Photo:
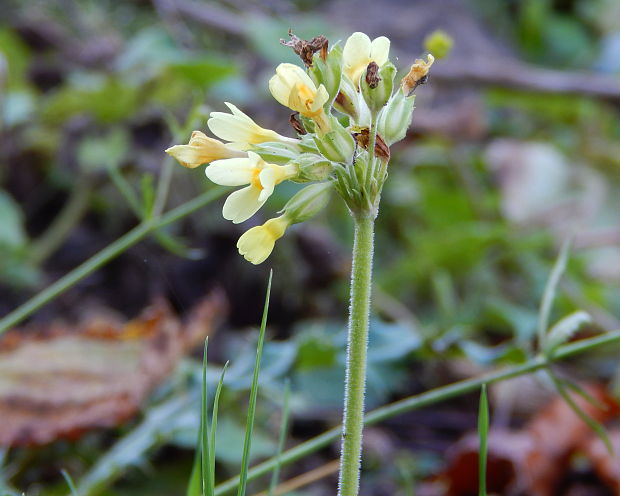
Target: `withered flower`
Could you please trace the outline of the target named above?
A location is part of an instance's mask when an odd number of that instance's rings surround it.
[[[305,66],[308,67],[312,66],[312,61],[314,53],[321,51],[321,59],[325,60],[327,54],[328,40],[325,36],[321,35],[315,37],[310,40],[303,40],[298,37],[289,29],[288,33],[291,39],[290,42],[280,38],[280,43],[285,46],[291,47],[297,55],[299,55]]]

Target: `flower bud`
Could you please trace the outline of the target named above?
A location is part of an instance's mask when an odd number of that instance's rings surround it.
[[[403,91],[397,91],[390,99],[380,116],[378,124],[378,132],[384,140],[388,146],[404,138],[411,123],[414,106],[415,96],[406,96]]]
[[[289,219],[291,224],[303,222],[314,216],[327,205],[332,187],[332,183],[328,181],[327,182],[317,183],[308,186],[302,189],[290,199],[281,211]]]
[[[381,67],[372,61],[368,66],[360,82],[360,88],[364,99],[372,113],[376,115],[388,101],[392,93],[393,86],[393,82],[396,72],[396,68],[392,63],[388,62]]]
[[[331,105],[338,94],[340,88],[342,69],[342,49],[339,45],[335,45],[328,53],[324,60],[321,53],[315,53],[312,60],[312,64],[309,69],[310,75],[317,85],[323,84],[327,91],[330,97],[326,105]]]
[[[299,174],[294,181],[301,182],[324,181],[328,178],[332,170],[332,165],[330,161],[319,155],[311,153],[304,153],[295,158],[294,163],[298,166]]]
[[[426,50],[434,55],[438,59],[445,58],[450,52],[453,46],[454,42],[451,36],[443,30],[437,30],[428,35],[424,40],[424,46]]]
[[[328,117],[331,131],[320,136],[315,136],[315,143],[321,154],[329,160],[336,162],[350,163],[355,149],[355,142],[350,132],[339,122],[337,118],[333,116]]]

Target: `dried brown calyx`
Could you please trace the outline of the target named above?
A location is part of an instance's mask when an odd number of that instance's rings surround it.
[[[425,84],[428,80],[428,73],[434,61],[434,57],[429,54],[426,62],[421,59],[416,59],[409,72],[402,80],[401,84],[403,91],[406,96],[410,96],[419,85]]]
[[[375,156],[382,160],[389,161],[390,157],[390,150],[388,146],[378,133],[375,140]],[[367,150],[370,140],[370,132],[368,128],[362,128],[359,132],[355,132],[353,135],[358,145]]]
[[[366,75],[365,79],[368,85],[371,89],[375,89],[378,85],[381,80],[378,74],[379,66],[375,61],[371,61],[367,68]]]
[[[315,37],[310,40],[303,40],[298,37],[289,29],[288,33],[291,38],[289,42],[281,38],[280,42],[282,45],[291,47],[297,55],[299,55],[305,66],[310,67],[311,66],[314,53],[319,52],[322,59],[325,60],[327,56],[328,40],[325,36],[321,35]]]
[[[307,134],[307,132],[302,123],[299,119],[298,117],[299,113],[295,112],[291,114],[289,118],[289,122],[292,127],[298,135],[303,135]]]

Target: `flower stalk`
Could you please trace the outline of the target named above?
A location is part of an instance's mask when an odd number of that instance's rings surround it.
[[[372,40],[364,33],[353,33],[341,48],[337,45],[330,48],[327,38],[319,36],[308,41],[299,39],[290,32],[291,41],[282,43],[292,48],[302,59],[304,68],[288,63],[279,64],[269,82],[269,90],[276,101],[295,112],[289,120],[298,137],[290,138],[261,127],[234,105],[226,103],[231,113],[213,112],[207,124],[213,134],[229,144],[210,138],[196,130],[188,145],[178,145],[167,150],[187,167],[206,163],[205,175],[214,183],[227,186],[247,186],[231,194],[223,206],[223,217],[235,223],[245,222],[257,212],[282,182],[311,183],[302,189],[279,211],[281,215],[249,229],[238,239],[238,252],[252,264],[261,264],[270,256],[276,243],[291,225],[306,221],[326,206],[331,191],[336,192],[346,204],[353,218],[355,231],[353,248],[342,443],[338,496],[357,496],[359,491],[372,273],[374,227],[390,155],[390,145],[404,137],[410,124],[415,88],[426,81],[433,58],[429,54],[427,62],[417,59],[407,76],[395,87],[396,68],[389,60],[390,41],[385,36]]]
[[[345,396],[338,496],[357,496],[359,489],[359,484],[364,414],[364,404],[366,384],[366,373],[371,289],[372,281],[372,268],[374,248],[374,215],[353,215],[355,227],[350,295],[350,308],[346,365]]]

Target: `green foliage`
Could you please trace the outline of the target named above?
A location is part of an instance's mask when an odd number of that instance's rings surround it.
[[[479,404],[478,428],[479,438],[479,496],[486,496],[487,466],[488,433],[489,429],[489,412],[486,383],[482,385]]]
[[[39,276],[38,272],[29,262],[27,258],[28,240],[24,227],[24,216],[18,204],[4,191],[0,190],[0,234],[0,282],[13,286],[20,287],[34,285],[38,280]]]

